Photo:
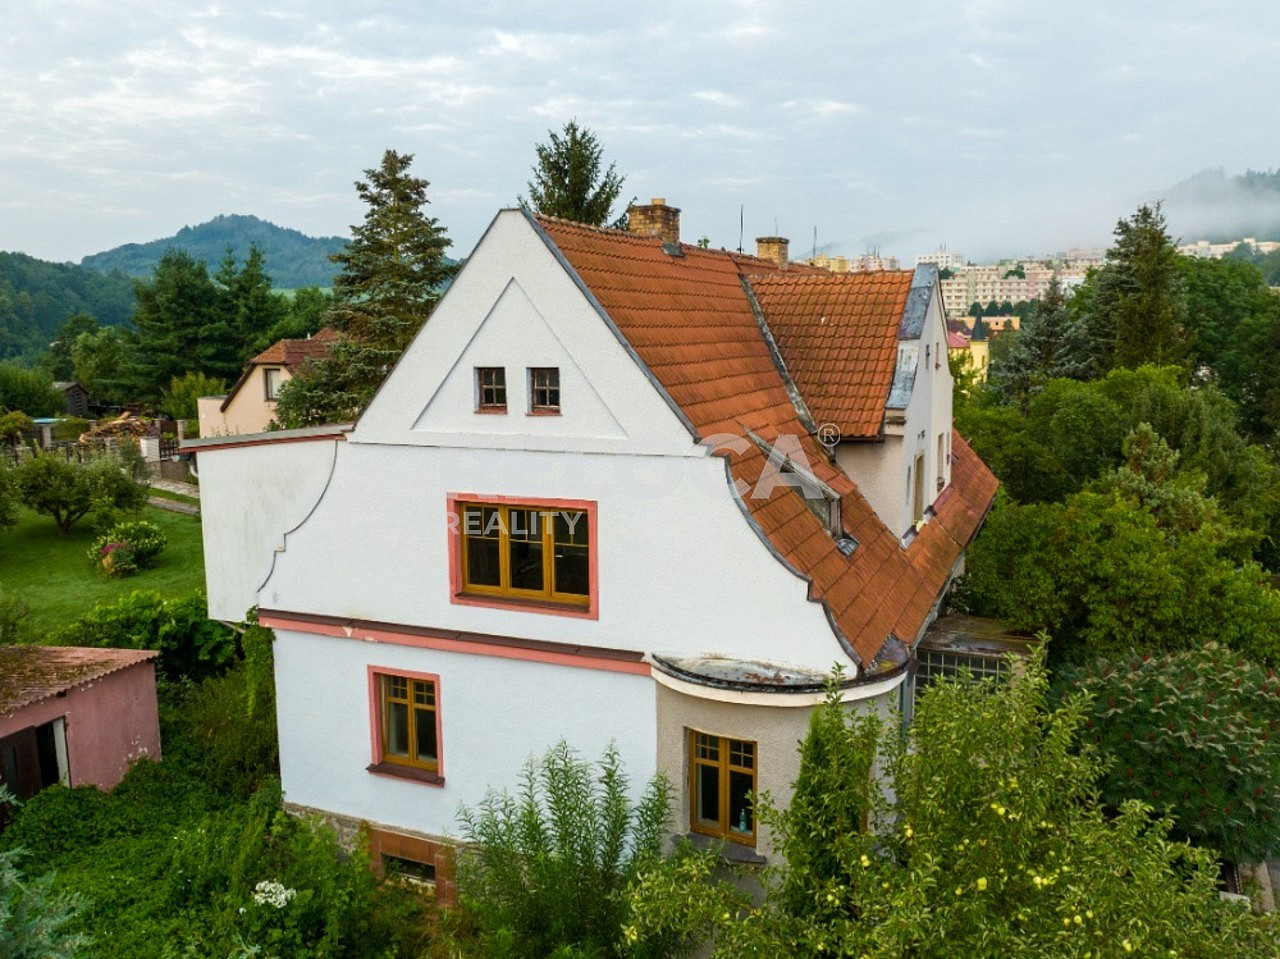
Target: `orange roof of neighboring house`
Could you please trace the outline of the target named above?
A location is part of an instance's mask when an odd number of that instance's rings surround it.
[[[963,349],[968,347],[970,342],[969,337],[963,334],[949,330],[947,336],[947,345],[948,349]]]
[[[331,344],[341,339],[341,334],[327,327],[306,338],[296,339],[281,339],[250,359],[241,375],[227,393],[220,405],[220,410],[225,412],[232,400],[247,381],[254,368],[258,366],[281,366],[295,373],[307,361],[323,358]]]
[[[874,438],[879,436],[897,360],[898,330],[912,282],[911,270],[828,274],[818,276],[780,272],[756,278],[750,282],[788,369],[815,421],[832,425],[846,438]]]
[[[767,285],[779,273],[772,262],[684,245],[672,256],[659,240],[537,216],[534,221],[567,262],[700,441],[712,443],[745,493],[741,504],[759,534],[785,563],[810,582],[809,599],[824,604],[836,633],[859,663],[871,664],[892,637],[911,644],[923,629],[966,545],[976,532],[995,494],[996,479],[958,434],[953,436],[952,482],[935,503],[937,513],[904,548],[851,481],[831,460],[806,427],[791,400],[787,382],[754,315],[744,284]],[[782,483],[759,484],[771,461],[754,441],[724,446],[724,438],[752,435],[806,463],[816,477],[841,496],[843,528],[859,545],[847,556],[796,490]],[[778,280],[778,314],[765,310],[768,326],[790,324],[786,305],[802,301]],[[825,285],[824,273],[798,277],[796,285]],[[857,356],[847,352],[847,362],[857,364]],[[841,274],[856,283],[859,274]]]
[[[340,339],[338,331],[325,327],[309,337],[300,339],[281,339],[248,361],[252,365],[281,365],[291,369],[308,360],[324,357],[330,344]]]
[[[14,645],[0,647],[0,717],[12,714],[24,707],[67,691],[120,670],[159,657],[159,652],[146,650]]]

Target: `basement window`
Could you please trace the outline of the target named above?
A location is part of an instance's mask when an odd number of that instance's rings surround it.
[[[399,856],[383,853],[382,858],[383,875],[416,887],[434,889],[436,882],[436,865]]]

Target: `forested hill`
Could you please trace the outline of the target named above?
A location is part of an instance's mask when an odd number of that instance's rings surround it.
[[[1245,237],[1253,237],[1259,240],[1280,240],[1280,170],[1262,172],[1250,170],[1241,175],[1227,175],[1221,168],[1204,170],[1163,191],[1164,207],[1172,235],[1186,242],[1206,239],[1212,242],[1224,242]]]
[[[294,229],[284,228],[250,215],[221,215],[208,222],[194,226],[184,226],[176,235],[143,243],[133,243],[84,257],[80,265],[106,273],[115,269],[134,277],[149,277],[164,253],[170,249],[182,249],[194,259],[206,262],[210,274],[216,272],[230,246],[238,262],[242,262],[252,244],[257,244],[264,252],[266,269],[276,288],[331,287],[336,268],[328,256],[344,247],[347,240],[340,237],[309,237]]]
[[[53,335],[69,317],[77,313],[91,313],[102,325],[120,325],[128,321],[134,309],[132,280],[120,273],[104,274],[75,265],[46,262],[22,253],[0,252],[0,359],[32,356],[47,349]]]

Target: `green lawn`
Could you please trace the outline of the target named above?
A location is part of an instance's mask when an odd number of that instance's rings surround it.
[[[181,595],[204,587],[204,571],[200,519],[146,506],[140,516],[162,528],[169,542],[153,568],[125,578],[111,577],[96,571],[85,555],[98,534],[85,519],[64,536],[59,536],[52,519],[20,508],[18,525],[0,532],[0,588],[6,595],[23,597],[30,608],[26,638],[38,642],[101,602],[113,600],[133,590],[150,589],[165,595]]]

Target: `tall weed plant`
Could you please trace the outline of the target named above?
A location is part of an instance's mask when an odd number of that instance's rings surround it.
[[[617,957],[630,882],[643,866],[660,858],[669,809],[669,783],[659,776],[649,783],[638,802],[631,801],[629,783],[616,748],[611,746],[595,766],[579,757],[563,740],[538,759],[526,763],[518,792],[489,791],[476,808],[463,808],[459,814],[467,845],[459,856],[459,893],[463,910],[478,928],[479,955],[496,959],[571,959]],[[654,956],[670,954],[667,949],[655,947]]]

